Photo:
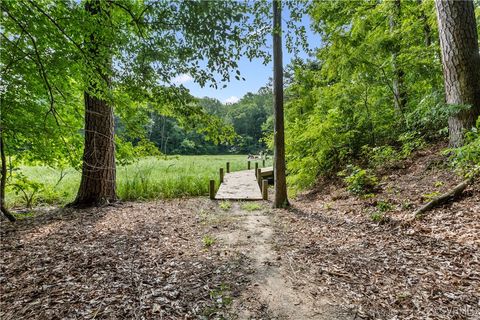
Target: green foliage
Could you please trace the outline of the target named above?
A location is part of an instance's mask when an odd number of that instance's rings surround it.
[[[127,165],[120,165],[117,169],[117,191],[120,199],[126,201],[196,196],[203,196],[208,195],[209,180],[214,178],[219,185],[218,168],[225,166],[225,162],[229,161],[232,172],[247,169],[246,155],[229,155],[215,156],[208,156],[146,157]],[[72,168],[62,170],[44,166],[20,166],[19,171],[31,181],[43,184],[43,188],[36,193],[33,203],[38,204],[44,203],[61,205],[73,201],[80,181],[80,173]],[[19,206],[24,206],[25,202],[21,196],[23,194],[16,195],[10,184],[7,188],[6,202],[8,207]],[[65,176],[60,180],[61,175]]]
[[[378,201],[376,205],[376,207],[380,212],[384,212],[391,211],[393,209],[393,205],[390,202],[386,201]]]
[[[254,211],[261,210],[262,209],[262,205],[258,203],[252,202],[246,202],[241,205],[241,209],[247,211],[252,212],[250,211]]]
[[[438,197],[441,193],[438,191],[434,191],[430,193],[423,194],[422,197],[426,202],[430,201]]]
[[[401,16],[397,18],[396,28],[391,28],[390,19],[395,13],[394,2],[390,1],[346,1],[313,1],[309,10],[313,28],[321,35],[322,43],[313,61],[295,61],[291,67],[292,73],[286,92],[286,143],[287,165],[289,174],[288,181],[295,188],[311,187],[319,175],[328,175],[340,171],[350,163],[361,163],[376,166],[390,166],[410,155],[413,151],[423,147],[424,141],[445,136],[446,119],[450,112],[444,103],[441,63],[436,53],[439,49],[433,2],[429,1],[415,2],[401,2]],[[396,69],[400,68],[403,74],[403,88],[406,93],[406,104],[401,110],[395,108],[392,84],[397,74]]]
[[[375,222],[379,222],[378,223],[383,221],[384,219],[384,214],[381,212],[373,212],[370,216],[371,220]]]
[[[401,153],[400,153],[403,158],[405,158],[411,155],[413,151],[421,149],[425,147],[426,143],[423,138],[419,136],[420,135],[416,132],[408,132],[401,134],[398,139],[398,140],[402,145],[401,149]]]
[[[209,319],[213,318],[218,319],[228,319],[223,316],[222,309],[223,311],[227,307],[233,302],[233,298],[231,296],[230,287],[226,284],[221,284],[220,286],[210,291],[209,295],[214,305],[209,306],[203,311],[203,315]]]
[[[212,246],[216,241],[217,240],[213,237],[209,235],[205,235],[202,239],[204,246],[208,248]]]
[[[451,149],[447,149],[445,153],[449,153],[452,166],[457,170],[463,175],[467,177],[472,177],[480,174],[480,116],[476,123],[476,127],[473,127],[470,131],[466,132],[464,145],[462,147]]]
[[[346,169],[339,173],[340,176],[344,176],[344,181],[347,185],[347,189],[352,193],[357,195],[361,195],[370,193],[374,191],[378,183],[376,176],[367,169],[363,169],[357,166],[349,165]]]
[[[226,211],[230,210],[231,206],[231,202],[227,201],[222,201],[219,203],[219,207],[223,210]]]
[[[44,189],[44,185],[42,183],[30,180],[25,175],[20,172],[16,172],[12,177],[12,181],[10,184],[16,195],[20,195],[22,200],[23,200],[24,204],[27,208],[31,208],[35,203],[35,199],[36,195]]]

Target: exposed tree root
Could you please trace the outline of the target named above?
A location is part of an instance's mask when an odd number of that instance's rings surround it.
[[[435,207],[443,204],[448,201],[452,199],[458,198],[465,189],[469,185],[473,182],[473,178],[470,178],[463,181],[457,185],[449,191],[435,198],[421,207],[415,211],[413,215],[413,219],[417,219],[421,217],[425,213]]]
[[[4,216],[5,217],[11,222],[15,222],[16,220],[16,219],[6,208],[2,206],[1,208],[1,212]]]

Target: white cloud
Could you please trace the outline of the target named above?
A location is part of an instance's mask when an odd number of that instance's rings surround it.
[[[172,82],[176,85],[178,85],[185,84],[185,83],[193,81],[193,77],[187,74],[181,74],[173,78]]]
[[[232,104],[236,103],[240,100],[239,98],[235,96],[232,96],[228,98],[223,101],[224,104]]]

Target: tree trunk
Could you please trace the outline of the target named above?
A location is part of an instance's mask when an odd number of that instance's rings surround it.
[[[96,95],[103,90],[108,90],[109,82],[108,76],[102,73],[102,68],[97,68],[99,73],[99,77],[104,83],[100,85],[94,81],[90,81],[88,91],[84,92],[85,110],[85,141],[83,159],[82,174],[80,186],[76,199],[72,205],[79,207],[84,207],[100,205],[116,201],[116,173],[115,154],[114,131],[114,118],[113,109],[106,100]],[[99,49],[102,40],[101,35],[93,34],[90,37],[90,47],[89,51],[93,58],[99,63],[108,65],[111,58]],[[85,10],[92,15],[102,14],[99,1],[92,0],[85,3]]]
[[[442,53],[442,59],[446,99],[446,104],[459,105],[470,105],[469,109],[456,112],[448,119],[450,144],[453,148],[463,145],[463,133],[472,127],[480,114],[480,57],[473,1],[467,0],[462,1],[450,0],[435,0],[439,30],[440,45]]]
[[[273,205],[276,208],[285,207],[289,205],[287,196],[286,175],[284,129],[283,91],[283,72],[281,30],[281,4],[279,0],[274,0],[273,3],[273,59],[274,75],[273,79],[274,85],[274,181],[275,195]]]
[[[1,167],[0,190],[0,210],[7,219],[12,222],[16,221],[16,218],[10,213],[6,207],[5,198],[5,193],[7,173],[7,166],[5,153],[4,146],[4,142],[3,131],[1,127],[0,129],[0,149]]]
[[[79,191],[73,205],[81,207],[100,205],[112,202],[116,200],[116,178],[115,155],[114,132],[114,123],[113,108],[108,105],[106,101],[96,98],[85,92],[84,96],[85,100],[85,142],[83,158],[82,176]]]
[[[395,109],[402,117],[404,120],[404,111],[406,107],[407,99],[407,95],[404,82],[405,74],[404,70],[399,66],[398,61],[398,57],[400,53],[401,49],[401,37],[396,37],[393,45],[392,52],[392,60],[394,77],[393,82],[394,103]],[[401,4],[400,0],[394,0],[392,3],[392,14],[390,18],[390,26],[391,32],[395,32],[399,27],[400,22],[401,24]]]

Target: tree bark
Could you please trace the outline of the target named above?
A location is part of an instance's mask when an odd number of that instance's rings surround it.
[[[401,49],[401,38],[397,37],[393,45],[392,52],[392,60],[394,77],[393,81],[394,103],[395,109],[402,117],[404,120],[404,111],[406,107],[407,99],[407,95],[404,82],[405,74],[404,70],[399,66],[398,59]],[[390,26],[391,32],[395,32],[395,30],[399,28],[399,24],[401,21],[401,4],[400,0],[394,0],[392,3],[392,14],[390,18]]]
[[[281,30],[281,3],[277,0],[273,0],[273,58],[274,78],[273,76],[274,90],[274,181],[275,195],[273,205],[276,208],[285,207],[289,205],[287,194],[286,177],[285,150],[284,127],[283,92],[283,72]]]
[[[114,131],[114,119],[113,108],[105,99],[98,96],[101,91],[100,86],[93,81],[90,81],[88,90],[84,93],[85,111],[85,141],[83,157],[82,176],[79,190],[76,198],[72,205],[79,207],[85,207],[101,205],[116,201],[116,173],[115,154]],[[102,56],[105,52],[100,53],[101,37],[95,33],[90,36],[90,47],[89,51],[93,59],[97,61],[101,64],[110,64],[110,58]],[[85,7],[86,11],[92,15],[101,14],[101,9],[99,1],[93,0],[86,2]],[[102,68],[98,68],[99,75],[99,79],[105,82],[101,87],[108,88],[109,84],[109,77],[101,72]]]
[[[461,110],[450,116],[448,121],[450,144],[453,148],[463,145],[463,133],[472,127],[480,114],[480,58],[473,0],[460,1],[452,0],[435,0],[439,30],[439,34],[443,68],[446,99],[446,104],[459,105],[470,105],[469,109]]]
[[[5,198],[5,193],[7,173],[7,166],[5,153],[4,146],[4,142],[3,131],[1,127],[0,130],[0,150],[1,166],[0,189],[0,209],[3,214],[8,220],[12,222],[16,221],[16,219],[9,211],[6,207]]]

